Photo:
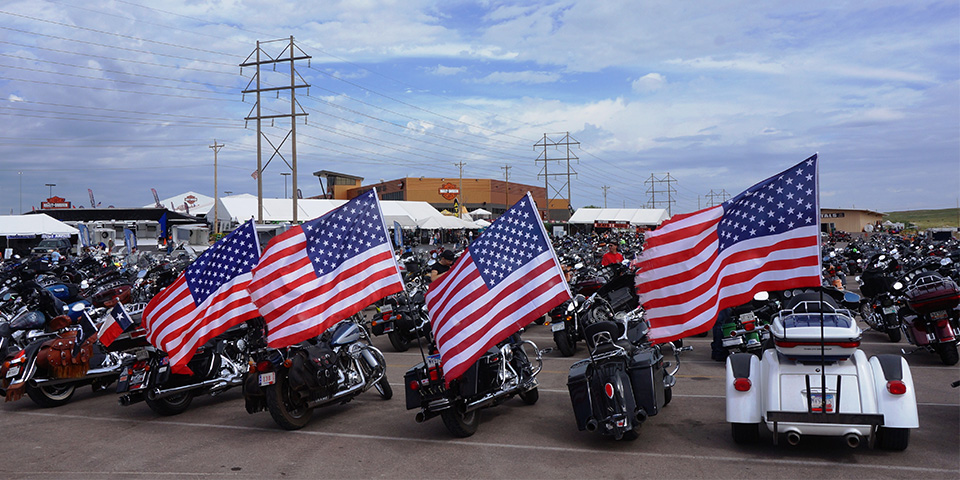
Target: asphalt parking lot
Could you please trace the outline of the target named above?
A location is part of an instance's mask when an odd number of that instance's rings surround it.
[[[417,350],[394,352],[385,336],[373,339],[385,354],[395,397],[385,402],[372,389],[345,405],[316,409],[311,423],[299,432],[282,431],[267,413],[246,414],[239,388],[215,397],[198,397],[188,411],[176,417],[158,417],[144,403],[122,408],[112,392],[93,393],[87,386],[77,393],[70,404],[54,409],[39,409],[27,398],[0,406],[0,429],[4,438],[0,451],[6,461],[1,478],[100,478],[108,476],[162,478],[217,477],[290,478],[642,478],[899,478],[920,474],[944,479],[959,476],[958,437],[960,430],[960,390],[949,385],[960,378],[960,366],[945,367],[930,353],[907,355],[916,383],[921,427],[913,432],[907,451],[891,452],[847,447],[840,438],[806,438],[797,446],[773,446],[768,434],[759,445],[745,447],[734,444],[724,417],[723,365],[709,359],[709,338],[692,338],[685,341],[695,349],[684,354],[672,404],[644,424],[638,441],[622,442],[577,430],[566,386],[568,367],[587,352],[581,347],[575,357],[563,358],[556,351],[545,355],[538,403],[527,407],[518,398],[484,411],[479,431],[467,440],[450,437],[439,417],[418,425],[403,403],[402,374],[421,359]],[[889,344],[882,335],[866,331],[862,347],[867,354],[896,353],[906,344]],[[554,345],[548,327],[534,325],[523,335],[543,348]]]

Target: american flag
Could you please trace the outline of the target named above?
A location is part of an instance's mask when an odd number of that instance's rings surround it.
[[[402,279],[388,238],[376,191],[370,190],[326,214],[287,231],[273,239],[268,246],[260,263],[253,271],[253,280],[249,286],[250,295],[266,322],[269,346],[275,348],[288,346],[319,335],[332,325],[358,312],[378,299],[403,290]]]
[[[204,252],[169,286],[152,299],[143,311],[142,322],[147,330],[150,343],[168,354],[174,373],[190,373],[186,365],[200,346],[235,325],[260,316],[256,308],[251,302],[246,288],[252,277],[250,272],[260,259],[260,250],[253,220],[236,229]]]
[[[458,378],[490,348],[572,296],[539,216],[535,203],[529,193],[479,236],[451,269],[431,285],[426,300],[446,382]]]
[[[708,330],[722,309],[747,303],[760,290],[774,291],[820,285],[820,232],[816,154],[792,168],[759,183],[720,205],[688,214],[675,216],[654,231],[648,233],[637,279],[637,290],[651,326],[649,336],[653,341],[666,342]]]

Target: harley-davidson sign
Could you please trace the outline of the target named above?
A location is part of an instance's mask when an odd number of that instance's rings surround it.
[[[448,200],[453,200],[458,196],[460,192],[457,186],[453,184],[448,182],[443,184],[439,189],[439,194],[444,198]]]

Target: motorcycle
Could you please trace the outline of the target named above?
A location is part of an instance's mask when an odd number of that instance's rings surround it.
[[[169,416],[182,413],[189,407],[194,397],[201,394],[218,395],[231,388],[242,385],[249,357],[248,346],[255,345],[263,338],[264,324],[261,318],[233,327],[198,349],[187,365],[192,374],[175,374],[171,371],[167,354],[150,345],[137,353],[135,358],[129,358],[124,361],[118,381],[117,390],[120,405],[127,406],[145,401],[148,407],[159,415]],[[147,332],[134,330],[130,336],[135,338]]]
[[[937,271],[933,265],[926,263],[914,269],[903,277],[907,286],[903,294],[906,305],[898,311],[901,322],[901,329],[908,342],[917,347],[912,353],[922,349],[938,354],[944,365],[956,365],[960,359],[958,352],[956,333],[960,327],[960,312],[957,308],[960,303],[960,289],[955,281]],[[946,266],[950,264],[949,259],[943,259],[941,265]]]
[[[618,440],[632,441],[638,438],[640,426],[651,416],[658,414],[672,400],[672,388],[675,384],[675,375],[679,369],[680,353],[693,347],[681,348],[674,344],[652,345],[647,341],[648,326],[641,308],[609,317],[609,306],[604,302],[592,303],[584,300],[581,294],[573,300],[582,309],[599,311],[588,316],[597,319],[583,327],[583,334],[589,350],[589,358],[574,363],[570,368],[567,384],[579,431],[585,430],[611,436]],[[673,350],[678,365],[668,372],[669,362],[663,362],[662,347],[667,345]]]
[[[459,378],[453,380],[446,387],[439,354],[432,354],[406,372],[404,379],[407,410],[420,409],[416,416],[417,424],[440,415],[449,433],[457,437],[468,437],[474,434],[479,426],[481,409],[497,405],[517,395],[527,405],[535,404],[539,398],[537,375],[542,367],[542,353],[533,342],[521,339],[519,331],[490,349]],[[536,354],[536,367],[531,363],[524,347],[529,346]]]
[[[759,292],[751,302],[731,309],[729,320],[722,325],[722,346],[730,353],[750,353],[759,356],[771,344],[771,336],[769,330],[772,316],[778,309],[779,302],[767,292]]]
[[[267,409],[276,423],[287,430],[301,429],[309,423],[313,409],[336,403],[344,404],[371,388],[375,388],[382,399],[389,400],[393,394],[386,376],[386,362],[381,352],[371,344],[369,336],[360,323],[362,319],[357,314],[329,329],[318,338],[282,349],[261,348],[253,354],[248,371],[243,380],[243,390],[247,412],[251,414]]]
[[[423,337],[427,345],[432,341],[429,320],[425,304],[426,287],[423,283],[421,276],[406,281],[406,291],[385,298],[377,308],[377,313],[371,321],[371,332],[375,335],[387,335],[393,348],[399,352],[407,351],[412,343]]]
[[[640,304],[635,291],[633,274],[626,269],[622,264],[613,264],[603,268],[616,274],[593,292],[590,297],[592,301],[603,300],[609,308],[610,314],[634,309]],[[563,356],[571,356],[575,354],[578,341],[585,340],[582,335],[584,318],[580,315],[575,314],[579,307],[571,302],[567,301],[554,309],[550,314],[549,326],[558,349]]]
[[[894,274],[899,268],[899,264],[896,258],[880,253],[875,255],[870,258],[861,276],[857,277],[860,284],[860,291],[864,296],[860,309],[861,316],[868,325],[874,330],[886,334],[891,342],[898,342],[902,339],[900,320],[898,313],[897,299],[902,292],[903,283],[898,281]]]

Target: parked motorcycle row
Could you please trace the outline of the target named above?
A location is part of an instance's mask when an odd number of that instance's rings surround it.
[[[92,255],[52,263],[40,257],[3,263],[0,276],[0,395],[13,402],[25,395],[43,408],[67,404],[77,388],[90,384],[95,391],[114,388],[123,407],[142,403],[161,416],[186,412],[196,395],[216,395],[240,386],[248,414],[267,411],[281,428],[295,430],[308,425],[314,409],[348,402],[372,388],[384,401],[393,398],[383,353],[372,344],[372,336],[386,335],[394,351],[420,350],[423,359],[404,374],[405,405],[420,423],[439,416],[450,434],[464,438],[477,432],[482,411],[516,397],[529,406],[536,403],[543,354],[551,351],[522,338],[523,329],[492,347],[460,379],[446,381],[432,335],[425,299],[431,260],[426,254],[398,253],[406,290],[379,301],[369,324],[358,314],[301,344],[279,349],[267,347],[265,325],[260,318],[234,327],[201,347],[188,364],[189,372],[173,372],[166,353],[149,344],[138,317],[146,304],[188,266],[192,258],[142,255],[132,259]],[[908,364],[890,356],[867,357],[858,349],[862,333],[854,320],[859,314],[870,328],[897,342],[904,336],[919,351],[935,352],[947,366],[957,363],[957,330],[960,326],[960,244],[908,242],[898,237],[875,236],[843,246],[825,242],[822,265],[840,276],[857,275],[863,299],[830,282],[819,289],[760,293],[749,303],[729,310],[722,325],[722,346],[732,354],[727,361],[727,416],[737,443],[756,441],[761,423],[796,444],[805,435],[843,435],[852,447],[865,438],[886,449],[903,450],[915,423],[916,403]],[[553,246],[566,271],[573,297],[543,318],[562,356],[585,355],[570,366],[567,385],[577,428],[619,440],[637,440],[641,425],[671,402],[683,347],[681,341],[654,345],[646,335],[649,328],[634,287],[635,259],[643,249],[641,235],[605,239],[617,243],[625,261],[601,267],[602,241],[584,236],[561,237]],[[768,397],[769,393],[793,390],[808,415],[839,414],[827,423],[820,417],[802,417],[770,406],[784,399]],[[813,314],[827,313],[832,323],[813,332]],[[810,373],[818,361],[823,375]],[[810,427],[820,422],[837,428]]]

